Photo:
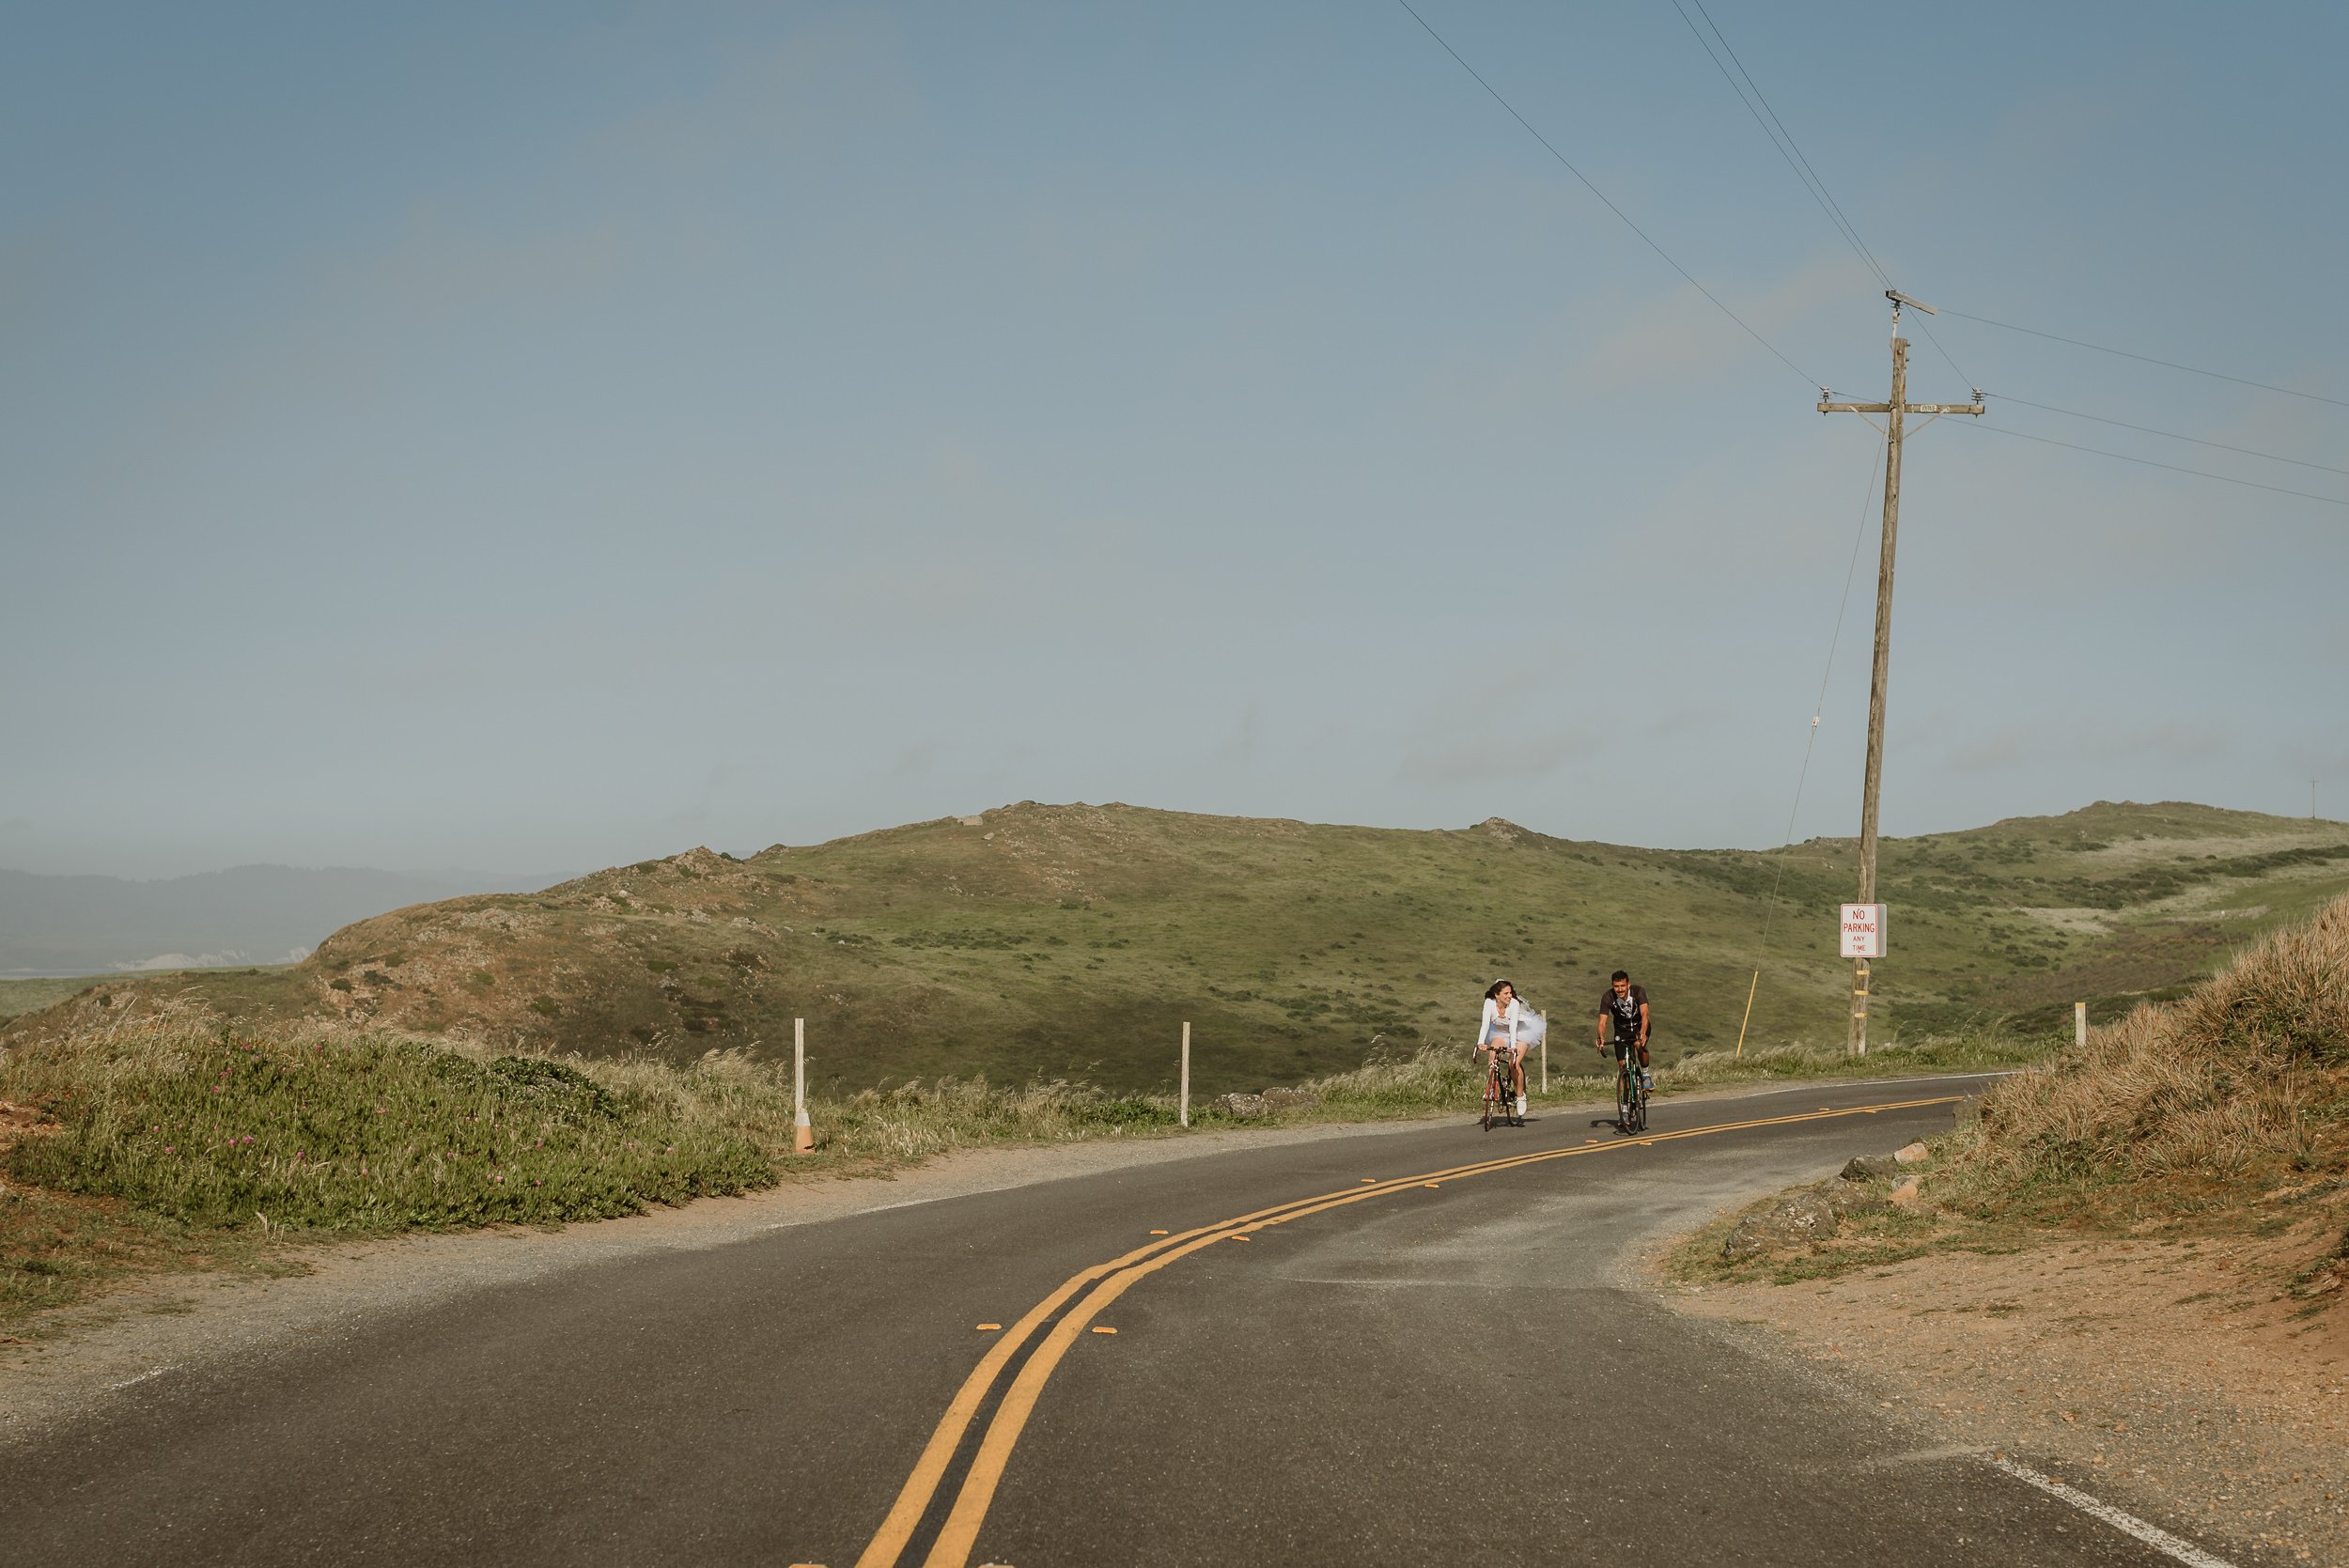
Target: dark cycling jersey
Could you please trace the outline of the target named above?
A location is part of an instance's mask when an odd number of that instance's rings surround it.
[[[1648,1001],[1642,986],[1633,984],[1623,997],[1616,997],[1611,986],[1601,995],[1600,1016],[1611,1019],[1613,1041],[1620,1046],[1635,1045],[1640,1035],[1640,1010]]]

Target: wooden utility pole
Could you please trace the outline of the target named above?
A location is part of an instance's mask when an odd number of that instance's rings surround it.
[[[1909,404],[1906,399],[1907,343],[1899,334],[1900,312],[1905,303],[1931,315],[1934,309],[1894,290],[1885,290],[1892,310],[1890,400],[1878,403],[1835,402],[1822,387],[1818,411],[1887,415],[1887,458],[1859,852],[1859,878],[1857,903],[1875,904],[1879,803],[1903,443],[1906,415],[1982,414],[1983,395],[1975,388],[1971,404]],[[1856,958],[1848,1047],[1852,1054],[1866,1054],[1870,959]]]

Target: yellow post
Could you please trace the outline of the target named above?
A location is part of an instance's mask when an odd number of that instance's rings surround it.
[[[1740,1032],[1734,1059],[1741,1059],[1743,1042],[1745,1038],[1756,990],[1758,986],[1758,967],[1750,985],[1749,997],[1741,1021]]]

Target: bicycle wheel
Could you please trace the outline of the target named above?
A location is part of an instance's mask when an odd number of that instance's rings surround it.
[[[1618,1114],[1617,1123],[1619,1129],[1626,1133],[1635,1130],[1633,1121],[1636,1110],[1633,1097],[1635,1094],[1634,1081],[1619,1063],[1617,1089],[1618,1093]]]
[[[1647,1129],[1648,1094],[1642,1078],[1634,1075],[1632,1081],[1632,1090],[1634,1097],[1634,1130],[1643,1134]]]
[[[1495,1100],[1494,1075],[1488,1071],[1484,1095],[1482,1110],[1481,1130],[1489,1131],[1495,1119]]]

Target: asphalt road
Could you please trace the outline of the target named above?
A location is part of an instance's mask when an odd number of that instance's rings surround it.
[[[122,1389],[100,1411],[0,1455],[0,1561],[11,1564],[755,1564],[1493,1563],[2166,1563],[2168,1558],[1968,1455],[1921,1453],[1887,1414],[1617,1282],[1626,1250],[1733,1203],[1949,1125],[1947,1103],[1820,1116],[1953,1094],[1964,1080],[1907,1081],[1659,1105],[1647,1141],[1626,1141],[1580,1112],[1481,1134],[1472,1122],[1218,1155],[865,1214],[711,1250],[593,1265],[378,1321],[332,1342],[232,1359]]]

